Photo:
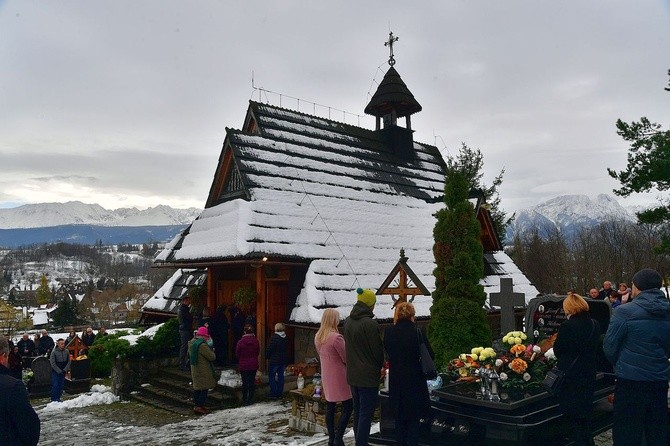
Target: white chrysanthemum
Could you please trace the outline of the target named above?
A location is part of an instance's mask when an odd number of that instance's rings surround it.
[[[502,381],[506,381],[508,379],[508,375],[504,372],[500,373],[500,380]]]
[[[523,377],[524,381],[528,382],[531,378],[531,375],[527,372],[523,374]]]
[[[550,348],[544,355],[546,358],[551,360],[556,359],[553,348]]]
[[[501,367],[503,365],[503,361],[501,359],[497,359],[495,362],[495,366],[497,367]]]
[[[541,352],[541,348],[537,345],[533,346],[533,352],[535,353],[539,353]]]

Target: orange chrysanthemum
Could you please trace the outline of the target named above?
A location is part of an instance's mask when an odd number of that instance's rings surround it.
[[[527,368],[527,362],[520,358],[516,358],[510,363],[509,367],[515,372],[519,374],[521,374],[525,372]]]
[[[510,352],[516,355],[517,356],[522,353],[525,352],[526,348],[523,344],[516,344],[510,348]]]

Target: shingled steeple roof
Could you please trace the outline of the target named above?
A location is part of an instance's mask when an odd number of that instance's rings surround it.
[[[414,97],[395,68],[391,66],[368,104],[365,108],[365,113],[380,118],[391,113],[394,109],[397,117],[405,117],[421,111],[422,107]]]

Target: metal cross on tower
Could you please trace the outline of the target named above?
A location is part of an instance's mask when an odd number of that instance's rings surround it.
[[[395,62],[393,51],[393,45],[395,41],[396,43],[399,39],[398,37],[394,37],[392,32],[389,32],[389,39],[384,44],[385,46],[389,46],[390,53],[389,60],[388,62],[390,66],[394,66]]]

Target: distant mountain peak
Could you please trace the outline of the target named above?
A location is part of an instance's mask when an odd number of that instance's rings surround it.
[[[619,203],[613,196],[606,194],[600,194],[593,198],[583,194],[577,195],[564,195],[555,197],[532,207],[518,211],[514,221],[507,230],[506,239],[511,241],[515,234],[522,233],[536,227],[542,234],[557,230],[569,237],[575,234],[579,228],[595,226],[603,222],[614,220],[620,220],[633,222],[636,220],[635,215],[624,208]]]
[[[35,228],[82,224],[104,226],[157,226],[184,225],[188,224],[200,214],[201,210],[196,208],[176,209],[166,205],[160,205],[143,210],[135,208],[122,208],[114,210],[108,210],[97,204],[87,204],[76,200],[63,203],[50,203],[28,204],[14,208],[6,209],[0,209],[0,229],[21,228]]]

